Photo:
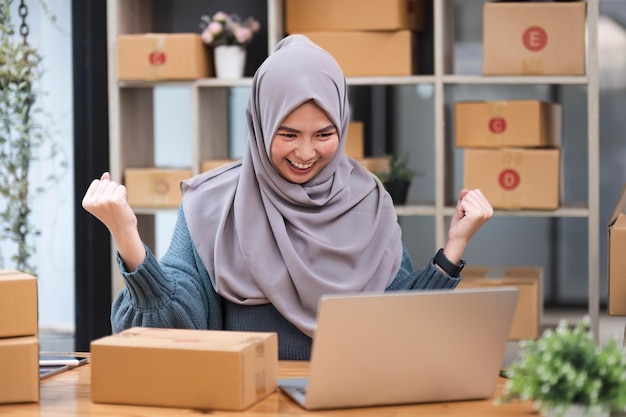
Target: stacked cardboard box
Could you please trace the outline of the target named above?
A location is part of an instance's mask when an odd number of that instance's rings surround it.
[[[147,81],[185,80],[205,78],[211,75],[211,60],[210,55],[202,41],[199,34],[188,33],[166,34],[153,34],[135,34],[119,35],[117,39],[117,80],[132,81],[142,80]]]
[[[285,14],[286,30],[288,34],[303,34],[333,55],[341,67],[346,76],[407,76],[417,73],[416,33],[424,29],[424,0],[285,0]]]
[[[626,259],[623,254],[626,253],[626,185],[624,185],[616,204],[608,224],[608,313],[612,315],[626,316]]]
[[[129,168],[124,171],[124,183],[127,190],[127,201],[134,208],[175,208],[180,205],[182,198],[180,187],[180,182],[193,176],[191,169],[176,169],[158,168],[155,167],[151,168]]]
[[[0,275],[0,403],[39,402],[39,355],[37,282],[35,277],[15,270],[1,270]]]
[[[469,266],[463,270],[463,278],[459,284],[458,288],[468,288],[502,286],[512,286],[517,287],[519,296],[513,320],[509,334],[509,339],[513,340],[534,339],[540,336],[543,311],[543,270],[539,267],[525,267],[519,266],[503,267]]]
[[[91,345],[91,381],[92,401],[96,403],[122,404],[190,408],[208,410],[242,410],[263,399],[277,389],[278,348],[276,333],[144,328],[138,327],[93,341]]]
[[[558,2],[491,2],[484,3],[483,50],[483,74],[497,75],[585,75],[586,1]]]
[[[455,106],[455,138],[457,147],[464,148],[464,187],[470,189],[479,188],[494,208],[505,209],[557,209],[560,204],[560,164],[561,108],[559,104],[530,100],[514,100],[509,101],[457,102]]]
[[[364,147],[364,130],[363,123],[359,121],[352,121],[349,125],[346,139],[345,154],[361,163],[366,169],[373,173],[378,174],[389,171],[389,165],[387,157],[366,157]]]

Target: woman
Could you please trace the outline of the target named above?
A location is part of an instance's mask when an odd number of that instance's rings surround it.
[[[118,248],[118,263],[127,284],[112,305],[112,323],[114,332],[133,326],[168,327],[278,332],[280,359],[309,359],[318,301],[323,294],[455,287],[460,279],[456,268],[471,237],[492,214],[492,209],[479,190],[463,190],[450,226],[447,244],[424,270],[415,271],[401,240],[401,232],[390,196],[374,176],[343,153],[350,114],[345,78],[332,56],[299,34],[281,40],[274,53],[261,65],[255,75],[247,108],[248,148],[242,161],[197,176],[182,183],[183,199],[169,249],[159,263],[142,242],[137,229],[137,219],[127,202],[125,186],[112,181],[108,173],[92,183],[83,199],[83,207],[108,226]]]

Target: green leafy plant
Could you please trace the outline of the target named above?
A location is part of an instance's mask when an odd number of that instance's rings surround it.
[[[407,153],[402,156],[397,158],[392,154],[387,155],[390,170],[378,172],[376,174],[383,183],[399,180],[403,180],[409,182],[416,176],[417,172],[409,167],[409,154]]]
[[[22,39],[17,37],[11,18],[11,8],[12,0],[3,0],[0,4],[0,223],[0,241],[9,241],[17,245],[16,254],[10,257],[18,270],[29,273],[36,273],[31,258],[35,251],[34,239],[40,234],[31,221],[32,205],[34,196],[44,191],[46,184],[54,184],[57,176],[53,174],[48,177],[46,183],[39,187],[34,187],[30,178],[33,161],[44,161],[66,169],[66,162],[58,147],[41,121],[44,112],[37,105],[37,98],[44,93],[37,90],[36,85],[41,75],[40,66],[43,58],[27,42],[24,34]],[[4,267],[4,258],[0,252],[0,267]]]
[[[590,331],[590,321],[587,316],[573,328],[563,319],[554,330],[548,328],[538,340],[522,341],[520,358],[505,372],[508,378],[499,401],[505,403],[518,399],[533,401],[543,414],[551,410],[562,416],[569,405],[579,405],[588,413],[599,408],[605,411],[622,410],[626,405],[626,362],[623,349],[614,338],[602,346],[596,344]]]

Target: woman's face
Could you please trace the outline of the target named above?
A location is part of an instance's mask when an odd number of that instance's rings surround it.
[[[288,115],[278,129],[272,141],[270,149],[271,160],[275,168],[284,178],[293,183],[302,184],[313,178],[322,168],[328,164],[334,155],[339,145],[339,138],[337,130],[324,111],[312,101],[310,101],[301,105]]]

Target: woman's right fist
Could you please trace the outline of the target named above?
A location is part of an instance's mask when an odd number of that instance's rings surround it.
[[[132,209],[126,199],[127,194],[125,186],[116,182],[111,180],[109,172],[104,172],[100,179],[94,179],[90,185],[82,201],[83,208],[101,221],[113,234],[122,233],[130,228],[136,229],[137,225],[137,219]]]

